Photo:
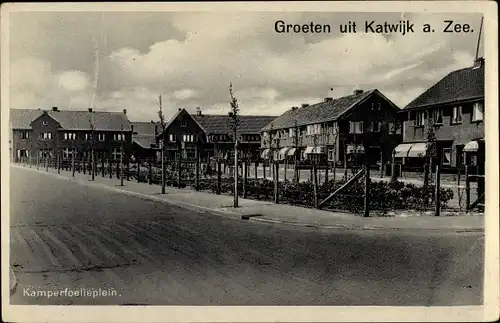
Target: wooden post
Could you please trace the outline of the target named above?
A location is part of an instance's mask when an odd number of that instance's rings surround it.
[[[258,171],[257,173],[258,165],[258,161],[255,161],[254,165],[255,165],[254,171],[255,179],[259,178],[258,177]]]
[[[279,164],[280,163],[276,162],[275,161],[273,169],[275,170],[274,175],[274,192],[275,194],[274,199],[275,203],[279,203]]]
[[[285,155],[284,166],[284,176],[283,178],[285,182],[287,179],[287,160]]]
[[[237,207],[239,206],[238,195],[238,183],[239,181],[238,176],[239,178],[238,154],[239,147],[238,146],[238,142],[236,139],[234,147],[234,186],[233,203],[233,207]]]
[[[365,166],[365,170],[364,195],[364,209],[363,216],[365,217],[369,217],[369,193],[370,173],[370,168],[368,164],[366,165]]]
[[[177,163],[177,187],[179,188],[181,187],[182,175],[182,153],[179,149]]]
[[[61,155],[59,151],[57,154],[57,173],[60,174],[61,167],[61,163],[62,163],[60,155]]]
[[[317,165],[314,163],[312,167],[313,181],[312,180],[313,184],[314,204],[314,208],[318,208],[319,204],[318,199],[318,186],[317,169]]]
[[[266,179],[266,169],[265,162],[264,160],[262,164],[263,166],[263,179]]]
[[[92,180],[95,180],[95,160],[94,149],[92,149],[91,154],[91,169],[90,169],[92,177]]]
[[[127,157],[126,164],[126,180],[129,181],[130,179],[130,157]]]
[[[468,165],[465,165],[465,180],[466,206],[466,212],[468,212],[470,205],[470,181]]]
[[[141,165],[140,163],[140,159],[138,156],[136,161],[137,167],[137,181],[139,184],[140,180],[140,169]]]
[[[221,194],[221,163],[218,157],[217,158],[217,168],[216,166],[217,172],[217,181],[216,194],[219,195]]]
[[[435,169],[435,216],[440,216],[440,206],[441,208],[440,197],[441,194],[440,189],[440,164],[436,162]]]
[[[119,179],[120,179],[121,175],[120,172],[121,168],[120,170],[121,163],[120,160],[117,160],[116,163],[116,178]]]
[[[248,164],[247,160],[244,161],[243,176],[243,198],[247,198],[247,188],[246,190],[247,185],[247,181],[248,173],[247,175],[248,167],[247,169]]]
[[[85,176],[87,171],[87,167],[86,158],[84,157],[82,157],[83,169],[83,173]]]
[[[326,162],[325,177],[324,182],[325,184],[328,183],[329,179],[329,161]]]
[[[71,166],[72,170],[72,177],[75,177],[75,152],[73,149],[72,156]]]
[[[195,148],[196,161],[195,168],[195,190],[198,191],[199,191],[200,173],[200,165],[201,161],[200,158],[199,145],[197,144]]]
[[[112,159],[110,158],[108,158],[108,166],[109,174],[109,178],[112,179]]]
[[[101,166],[102,176],[105,177],[105,169],[104,156],[104,152],[102,152],[101,159]]]
[[[152,156],[149,156],[148,161],[148,181],[151,186],[152,183]]]

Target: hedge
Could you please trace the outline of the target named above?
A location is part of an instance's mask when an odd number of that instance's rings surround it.
[[[383,182],[371,182],[369,194],[370,198],[370,210],[377,210],[384,211],[395,210],[424,209],[434,205],[434,194],[435,188],[432,184],[425,189],[419,186],[398,182],[393,183]],[[314,194],[313,183],[309,181],[297,183],[288,180],[280,182],[279,193],[279,203],[310,207],[314,207]],[[359,212],[363,210],[364,204],[363,198],[365,185],[361,182],[356,182],[324,205],[324,209],[346,210],[352,212]],[[252,199],[272,201],[274,197],[274,181],[265,179],[247,179],[246,193],[248,198]],[[318,198],[320,202],[346,182],[340,181],[330,181],[318,186]],[[232,194],[234,189],[234,178],[224,178],[221,183],[221,194]],[[217,188],[217,180],[201,180],[199,189],[215,193]],[[454,195],[452,189],[441,188],[440,203],[444,208]],[[243,183],[239,180],[239,193],[242,194]]]

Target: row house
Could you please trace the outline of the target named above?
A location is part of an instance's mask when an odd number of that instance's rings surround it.
[[[91,110],[85,111],[74,111],[60,110],[55,106],[51,110],[33,109],[10,109],[11,158],[15,163],[23,159],[36,159],[53,158],[59,156],[63,159],[70,160],[74,154],[76,158],[89,156],[93,149],[95,158],[102,158],[119,159],[123,150],[125,154],[130,153],[132,135],[131,126],[125,110],[121,112],[104,112]]]
[[[310,105],[305,103],[300,107],[294,107],[268,124],[261,130],[263,139],[261,143],[261,157],[265,159],[271,159],[283,162],[297,159],[302,163],[308,164],[314,161],[321,164],[334,163],[341,165],[356,163],[367,157],[371,164],[380,164],[390,156],[392,151],[401,141],[401,128],[398,119],[399,108],[379,91],[375,89],[370,91],[356,90],[350,95],[337,98],[326,97],[322,102]]]
[[[464,165],[479,166],[484,165],[485,154],[484,131],[484,72],[485,68],[483,57],[474,61],[473,66],[451,72],[402,109],[403,133],[403,142],[394,150],[394,156],[406,169],[417,168],[422,168],[428,157],[430,147],[435,146],[435,156],[442,166],[443,171],[451,171]],[[436,144],[431,146],[431,142]]]
[[[195,157],[195,150],[199,149],[200,157],[207,160],[215,158],[230,160],[234,156],[230,153],[234,151],[234,142],[232,124],[233,120],[230,115],[208,114],[202,113],[201,109],[197,108],[196,113],[191,114],[185,109],[179,109],[170,121],[165,127],[165,131],[162,135],[160,131],[157,137],[165,143],[167,158],[175,158],[177,152],[182,152],[184,158],[191,159]],[[240,115],[237,136],[238,144],[241,158],[246,158],[253,161],[259,157],[261,140],[260,129],[277,117],[273,116]]]

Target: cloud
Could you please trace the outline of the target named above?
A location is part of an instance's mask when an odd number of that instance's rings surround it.
[[[365,33],[341,34],[334,28],[331,34],[308,35],[298,34],[278,34],[274,32],[274,22],[278,19],[291,23],[330,23],[333,27],[350,20],[357,21],[360,27],[366,19],[394,21],[401,19],[401,13],[367,15],[363,13],[220,13],[202,12],[198,13],[165,13],[150,15],[140,13],[136,16],[114,13],[103,17],[88,15],[67,16],[63,13],[60,25],[54,15],[39,19],[47,29],[38,34],[37,28],[21,33],[23,42],[13,46],[16,51],[24,51],[12,65],[19,72],[11,78],[12,91],[16,105],[39,104],[51,106],[56,103],[70,109],[87,108],[91,101],[94,63],[92,38],[100,40],[100,74],[95,107],[110,110],[128,109],[129,117],[140,120],[155,118],[158,107],[158,96],[162,95],[166,115],[171,117],[180,107],[192,110],[199,105],[204,111],[227,113],[229,106],[228,86],[231,81],[244,113],[279,115],[291,107],[306,103],[319,102],[325,96],[341,96],[351,93],[354,88],[370,89],[377,88],[402,107],[451,71],[471,65],[475,49],[476,35],[434,33],[423,34],[418,27],[427,22],[438,29],[446,18],[460,22],[479,22],[478,17],[469,15],[442,15],[405,13],[403,17],[415,23],[415,34],[387,35]],[[58,34],[49,50],[36,40],[52,32]],[[70,61],[67,52],[78,47],[74,44],[81,44],[81,50],[73,50]],[[94,36],[89,30],[79,31],[85,26],[94,26]],[[21,20],[29,26],[35,18]],[[33,47],[26,56],[29,45]]]

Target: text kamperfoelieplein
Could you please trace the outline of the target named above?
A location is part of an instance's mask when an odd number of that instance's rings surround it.
[[[84,288],[72,289],[66,288],[58,290],[41,290],[29,288],[23,288],[23,296],[28,297],[35,297],[39,298],[43,297],[47,298],[56,297],[90,297],[94,298],[98,297],[102,297],[119,296],[116,290],[112,288],[105,289],[97,288],[99,289],[91,288]]]

